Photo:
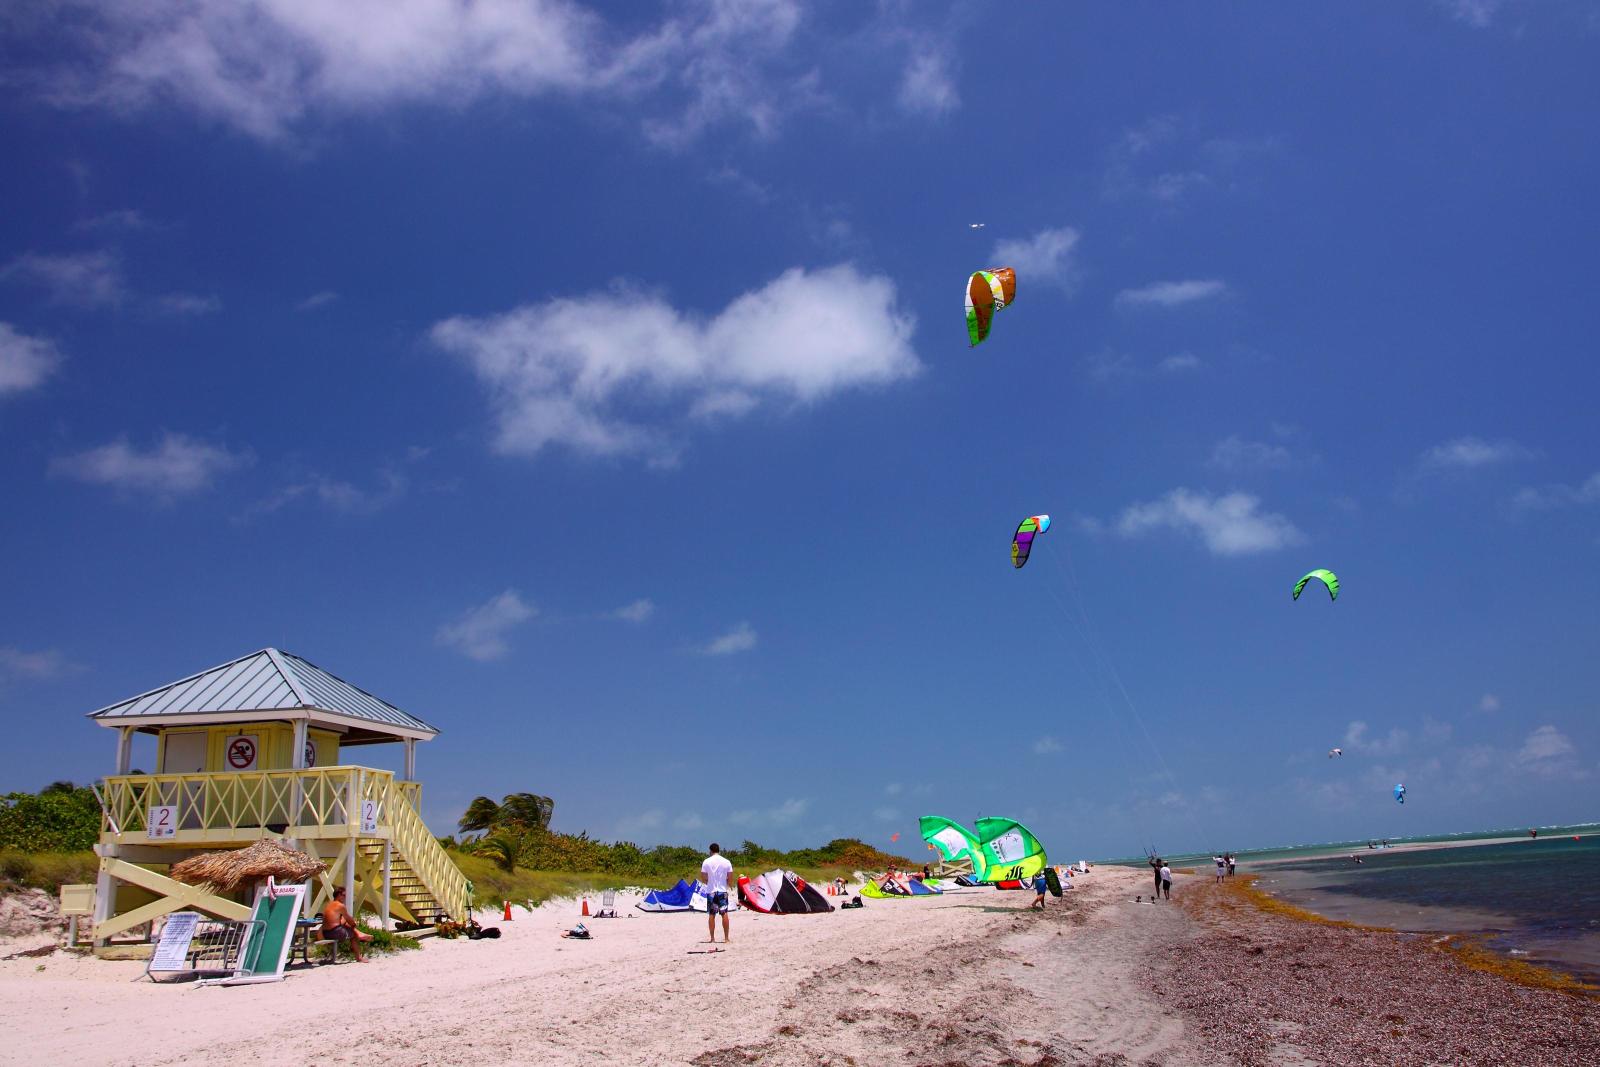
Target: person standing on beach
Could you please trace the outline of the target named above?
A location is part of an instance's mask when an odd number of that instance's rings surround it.
[[[1228,877],[1234,876],[1236,864],[1234,854],[1228,853],[1224,855],[1227,868],[1226,872]]]
[[[1046,876],[1042,870],[1035,875],[1032,885],[1036,895],[1033,903],[1029,905],[1030,909],[1037,907],[1041,912],[1045,910],[1046,896],[1048,885]]]
[[[1163,863],[1159,870],[1161,892],[1165,899],[1170,900],[1170,891],[1172,878],[1172,874],[1170,866]]]
[[[721,915],[725,944],[729,942],[729,887],[733,877],[732,863],[721,854],[718,843],[712,843],[709,847],[709,854],[702,866],[700,879],[706,886],[708,894],[708,921],[709,943],[715,943],[716,918]]]
[[[1154,884],[1155,893],[1159,894],[1161,885],[1161,876],[1160,872],[1163,862],[1161,857],[1151,854],[1148,860],[1153,872]]]
[[[1222,855],[1215,855],[1214,859],[1216,874],[1216,880],[1218,884],[1224,882],[1226,871],[1226,861]]]

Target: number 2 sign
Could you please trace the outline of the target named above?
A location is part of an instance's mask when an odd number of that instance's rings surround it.
[[[147,824],[147,835],[149,839],[159,839],[176,837],[178,806],[171,804],[150,806]]]

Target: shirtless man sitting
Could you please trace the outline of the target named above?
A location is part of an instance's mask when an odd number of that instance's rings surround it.
[[[335,889],[331,900],[324,909],[322,921],[322,938],[336,942],[348,942],[357,962],[365,962],[359,945],[373,940],[372,935],[360,931],[344,901],[345,889],[341,887]],[[333,949],[337,953],[337,943]]]

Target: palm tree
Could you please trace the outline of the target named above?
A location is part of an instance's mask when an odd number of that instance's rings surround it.
[[[513,872],[520,849],[519,843],[511,838],[500,834],[494,834],[481,839],[473,848],[474,854],[490,857],[506,872]]]
[[[484,796],[478,796],[471,801],[465,813],[458,823],[459,830],[464,833],[489,830],[500,821],[500,808],[493,800]]]

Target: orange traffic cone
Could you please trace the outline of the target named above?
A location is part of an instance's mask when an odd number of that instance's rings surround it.
[[[581,912],[582,916],[586,917],[590,916],[590,911],[586,896],[582,901],[582,910]]]
[[[504,901],[503,921],[512,921],[511,905],[509,901]]]

